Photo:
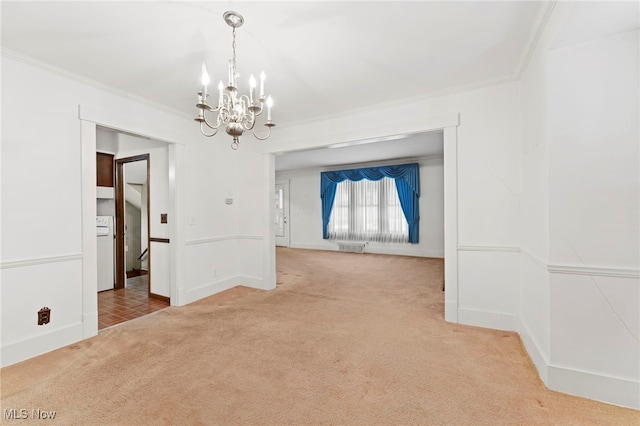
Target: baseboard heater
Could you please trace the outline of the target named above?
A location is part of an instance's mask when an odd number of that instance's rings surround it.
[[[338,251],[342,252],[357,253],[364,253],[365,251],[365,243],[340,242],[338,244]]]

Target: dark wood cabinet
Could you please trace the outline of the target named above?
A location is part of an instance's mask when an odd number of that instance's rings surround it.
[[[110,154],[102,153],[97,152],[97,186],[108,187],[114,187],[114,155]]]

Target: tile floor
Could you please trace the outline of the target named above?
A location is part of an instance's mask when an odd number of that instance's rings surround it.
[[[148,297],[147,283],[148,275],[143,275],[127,279],[125,289],[108,290],[98,293],[98,329],[100,330],[126,321],[140,317],[165,308],[170,305],[166,302]]]

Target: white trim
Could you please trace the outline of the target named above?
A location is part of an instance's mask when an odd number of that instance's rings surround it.
[[[520,248],[520,252],[523,254],[530,260],[537,264],[537,265],[547,269],[548,263],[546,261],[531,253],[525,249]]]
[[[549,264],[547,266],[549,273],[556,274],[584,275],[593,276],[617,277],[624,278],[640,279],[640,270],[634,269],[628,269],[609,267],[574,265],[567,265]]]
[[[583,371],[554,365],[548,365],[549,374],[547,386],[553,390],[613,404],[619,405],[636,409],[640,409],[640,381]]]
[[[412,157],[406,157],[388,160],[354,163],[336,165],[307,167],[292,169],[288,169],[276,170],[277,180],[289,180],[291,176],[296,177],[294,176],[302,174],[305,176],[312,172],[332,171],[345,169],[365,167],[376,167],[388,165],[392,165],[412,163],[417,163],[421,166],[425,165],[429,162],[434,162],[439,160],[438,164],[443,164],[444,154],[434,154],[432,155],[428,155]],[[285,175],[285,178],[277,177]]]
[[[96,205],[96,187],[95,183],[96,167],[96,125],[118,130],[124,133],[137,135],[154,139],[168,143],[169,183],[169,210],[176,219],[169,224],[169,234],[174,242],[171,246],[171,255],[169,261],[172,268],[170,276],[170,286],[171,304],[177,307],[185,303],[180,299],[184,293],[185,280],[183,244],[185,231],[183,223],[180,219],[184,217],[185,203],[180,202],[184,185],[182,178],[185,166],[183,153],[184,145],[180,144],[185,136],[177,134],[175,129],[168,123],[157,128],[151,122],[88,106],[78,105],[78,115],[81,133],[80,142],[81,146],[82,224],[82,272],[83,276],[82,287],[82,307],[83,319],[96,322],[84,324],[84,339],[97,335],[98,328],[97,317],[92,315],[97,309],[97,256],[95,227]]]
[[[275,204],[273,201],[273,191],[275,187],[275,156],[271,154],[263,154],[263,177],[262,181],[263,189],[263,195],[262,204],[267,214],[263,214],[262,228],[265,233],[262,242],[262,258],[263,266],[262,271],[264,278],[264,285],[266,289],[275,289],[277,284],[276,269],[276,253],[275,249],[276,245],[275,228]]]
[[[78,118],[83,121],[91,122],[106,128],[111,129],[124,134],[151,139],[169,144],[175,144],[184,145],[183,140],[186,136],[175,132],[175,128],[168,123],[152,126],[147,125],[134,117],[125,116],[111,111],[107,111],[88,105],[78,105]]]
[[[213,237],[190,240],[185,241],[185,245],[193,245],[206,244],[224,241],[232,241],[237,239],[237,236],[221,236],[217,237]]]
[[[237,238],[235,239],[242,240],[257,240],[261,241],[264,240],[264,236],[260,235],[239,235],[235,237]]]
[[[364,135],[362,129],[355,129],[347,131],[337,131],[325,134],[321,138],[312,133],[305,137],[281,135],[272,143],[263,145],[265,153],[279,154],[298,151],[302,148],[309,149],[322,148],[341,143],[355,142],[375,138],[390,137],[400,135],[415,134],[458,127],[460,120],[459,113],[447,113],[434,116],[424,117],[420,122],[402,123],[388,122],[379,124],[375,123],[368,126]],[[311,122],[323,122],[315,119]],[[298,126],[286,126],[292,129]],[[352,112],[346,111],[345,116]]]
[[[444,158],[443,162],[444,170],[444,240],[445,262],[444,268],[445,286],[445,320],[451,322],[458,322],[458,303],[459,299],[458,276],[458,219],[459,215],[458,208],[458,182],[457,127],[447,127],[443,129],[444,135],[443,140]]]
[[[238,285],[238,281],[237,277],[234,277],[209,283],[198,287],[194,289],[185,290],[183,305],[191,303],[213,295],[237,286]]]
[[[371,245],[367,245],[365,249],[365,253],[374,254],[383,254],[405,256],[412,256],[430,258],[444,258],[444,250],[426,249],[408,249],[396,248],[372,247]],[[292,248],[314,250],[335,251],[339,250],[333,240],[331,243],[321,244],[300,243],[292,242],[290,246]]]
[[[185,245],[193,245],[206,244],[220,242],[224,241],[247,240],[264,240],[264,237],[259,235],[233,235],[229,236],[222,236],[205,238],[189,240],[185,241]]]
[[[57,74],[75,81],[83,83],[94,88],[115,94],[122,97],[174,115],[182,116],[184,118],[192,119],[192,117],[183,111],[166,106],[140,96],[134,95],[130,93],[83,76],[58,67],[4,47],[2,47],[1,52],[2,56],[28,64]]]
[[[459,244],[457,247],[459,251],[465,251],[488,252],[511,252],[520,253],[520,248],[513,246],[489,246],[479,245],[463,244]]]
[[[458,286],[458,182],[457,127],[460,122],[460,114],[456,112],[424,117],[419,120],[399,123],[395,122],[366,127],[366,130],[359,128],[346,131],[343,129],[319,136],[313,133],[301,139],[293,131],[289,137],[280,138],[277,142],[264,145],[265,163],[265,190],[264,207],[267,212],[263,226],[265,238],[265,249],[266,273],[275,280],[275,238],[274,205],[271,194],[275,185],[275,153],[282,153],[306,149],[326,147],[329,141],[333,144],[372,138],[443,130],[444,202],[445,275],[445,321],[457,322]],[[353,114],[349,110],[346,115]]]
[[[92,316],[91,314],[98,311],[97,294],[98,285],[97,280],[97,239],[95,227],[95,218],[97,214],[96,197],[97,193],[96,178],[97,163],[96,154],[97,132],[95,123],[79,120],[81,135],[80,139],[81,163],[81,224],[83,258],[82,263],[82,308],[83,320],[90,321],[83,324],[83,338],[87,338],[97,335],[98,329],[98,315]]]
[[[544,383],[548,383],[548,370],[549,360],[545,353],[540,350],[539,345],[532,336],[528,327],[522,320],[522,318],[518,318],[518,332],[525,349],[537,370],[539,375]]]
[[[520,81],[534,53],[539,41],[540,40],[555,7],[557,0],[548,0],[542,5],[530,34],[526,49],[523,51],[516,69],[515,78]]]
[[[38,257],[15,260],[4,261],[0,263],[0,269],[4,269],[26,267],[47,264],[73,261],[78,260],[82,260],[83,256],[82,253],[74,253],[72,254],[63,255],[59,256],[43,257]]]
[[[1,349],[2,355],[2,367],[4,367],[51,351],[59,348],[79,341],[83,339],[83,323],[76,323],[74,324],[39,335],[34,336],[15,342],[4,345]]]
[[[463,324],[488,328],[499,330],[512,331],[517,331],[518,327],[519,319],[517,315],[513,314],[497,312],[481,311],[472,309],[458,308],[457,313],[458,323]]]
[[[549,273],[556,274],[582,275],[593,276],[616,277],[623,278],[640,279],[640,269],[623,268],[606,266],[596,266],[569,264],[551,264],[524,249],[520,249],[520,252],[535,263],[545,268]]]
[[[269,290],[272,289],[265,286],[265,281],[262,277],[242,276],[237,277],[238,285],[263,290]]]
[[[323,244],[318,244],[302,243],[292,242],[290,245],[291,248],[311,250],[337,251],[337,245],[329,243]]]
[[[83,336],[93,336],[97,334],[98,330],[98,318],[97,303],[96,306],[96,310],[92,312],[83,312]]]

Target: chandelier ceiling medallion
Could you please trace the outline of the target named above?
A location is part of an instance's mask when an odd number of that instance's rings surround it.
[[[239,95],[237,86],[236,45],[236,29],[244,24],[244,18],[236,12],[226,11],[223,16],[225,21],[232,29],[232,57],[228,64],[228,85],[224,86],[221,79],[218,86],[219,95],[217,102],[217,106],[213,107],[207,103],[208,92],[207,87],[210,80],[204,62],[202,66],[202,90],[198,92],[198,115],[194,120],[200,123],[201,134],[210,137],[216,135],[220,126],[224,124],[226,132],[234,138],[231,146],[234,150],[238,148],[240,136],[246,131],[251,131],[258,140],[266,140],[271,134],[271,128],[275,126],[271,119],[271,110],[273,103],[271,96],[265,99],[264,90],[264,84],[266,77],[264,71],[260,75],[260,82],[259,93],[256,97],[256,80],[252,74],[249,80],[249,95]],[[263,113],[265,103],[267,111],[267,118],[264,124],[268,131],[265,136],[259,136],[254,129],[257,117]],[[206,117],[206,112],[217,113],[213,122]],[[207,134],[207,128],[213,131]]]

